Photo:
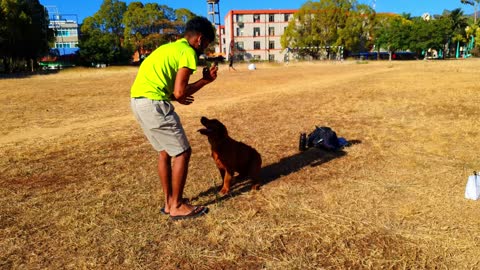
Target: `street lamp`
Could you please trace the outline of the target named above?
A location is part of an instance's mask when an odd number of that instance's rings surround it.
[[[476,25],[477,18],[477,14],[478,4],[480,1],[480,0],[461,0],[462,5],[463,4],[467,4],[473,6],[474,6],[474,22]]]

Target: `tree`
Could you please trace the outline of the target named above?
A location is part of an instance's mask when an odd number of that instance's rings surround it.
[[[452,23],[450,19],[446,16],[441,16],[437,18],[430,20],[425,20],[421,18],[415,18],[413,23],[410,44],[410,48],[418,53],[431,49],[444,52],[445,50],[445,45],[448,44],[451,33]],[[425,58],[427,55],[425,52]]]
[[[456,9],[448,13],[444,13],[443,15],[444,17],[448,17],[451,21],[451,26],[452,40],[455,42],[463,42],[465,38],[465,28],[468,26],[467,19],[464,15],[462,10],[459,8]]]
[[[411,28],[412,24],[411,21],[406,19],[401,16],[395,15],[391,16],[389,15],[384,17],[379,17],[375,33],[375,45],[378,49],[383,48],[387,50],[389,54],[389,60],[392,60],[392,53],[398,50],[407,50],[409,47],[409,41],[411,38]]]
[[[411,15],[411,13],[408,13],[402,12],[401,17],[402,17],[407,20],[411,21],[413,18]]]
[[[30,63],[31,70],[34,71],[34,63],[36,59],[48,52],[49,48],[49,44],[53,39],[53,31],[48,28],[48,15],[45,10],[44,6],[40,4],[38,0],[0,0],[0,56],[7,73],[24,70],[26,60]]]
[[[163,44],[174,40],[184,33],[186,22],[196,15],[187,9],[182,9],[174,10],[166,6],[153,3],[142,4],[141,2],[131,2],[128,7],[123,17],[125,45],[141,55],[153,50]]]
[[[336,43],[344,46],[347,51],[357,52],[368,51],[370,50],[373,44],[372,34],[375,23],[375,12],[370,6],[361,4],[353,8],[349,13],[346,20],[345,27],[339,30],[339,38]]]
[[[187,20],[196,15],[187,9],[181,9],[175,10],[165,5],[160,5],[156,3],[148,3],[144,4],[139,1],[132,2],[127,6],[125,3],[118,0],[104,0],[99,11],[95,13],[92,17],[86,18],[81,28],[82,36],[79,43],[81,57],[87,63],[124,63],[131,60],[133,53],[136,52],[141,56],[149,53],[162,44],[176,40],[185,30],[185,25]]]
[[[344,28],[346,24],[348,14],[356,4],[355,0],[322,0],[319,2],[307,1],[294,15],[294,19],[290,21],[284,34],[281,39],[282,48],[301,47],[319,47],[319,49],[303,49],[299,50],[299,55],[304,56],[308,55],[315,59],[319,58],[322,51],[321,47],[340,45],[336,43],[339,41],[339,30]]]
[[[123,37],[123,23],[122,25],[123,15],[126,10],[126,3],[118,0],[104,0],[101,6],[99,11],[97,12],[96,17],[100,24],[101,28],[110,38],[114,40],[114,60],[118,60],[122,61],[122,45],[121,41]]]
[[[79,52],[83,62],[90,64],[103,63],[114,63],[118,56],[114,46],[116,39],[113,34],[102,31],[100,25],[98,21],[95,17],[87,17],[83,22],[81,28],[82,36],[79,43],[80,52]]]
[[[109,64],[116,63],[121,63],[126,61],[130,58],[131,52],[128,47],[124,47],[122,43],[123,35],[123,23],[122,25],[123,15],[126,10],[126,4],[118,0],[104,0],[99,10],[91,17],[87,17],[84,21],[81,27],[82,35],[79,42],[80,54],[84,62],[91,63],[105,63]]]
[[[140,55],[140,52],[144,37],[150,33],[149,28],[150,24],[150,20],[149,15],[144,8],[144,5],[140,2],[131,2],[128,7],[123,17],[124,31],[124,38],[125,46],[129,47],[133,51],[138,51]],[[159,17],[162,14],[158,14]]]
[[[104,0],[101,6],[99,11],[95,15],[98,21],[101,28],[104,32],[112,33],[120,38],[123,33],[123,27],[122,23],[123,15],[126,10],[126,3],[118,0]]]
[[[175,10],[175,14],[176,18],[175,23],[175,28],[176,26],[178,32],[180,33],[184,33],[185,32],[185,28],[187,21],[191,19],[196,16],[196,14],[187,9],[183,8],[182,8]]]

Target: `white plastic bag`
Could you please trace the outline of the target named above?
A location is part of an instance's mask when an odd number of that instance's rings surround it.
[[[465,194],[465,198],[467,199],[478,200],[480,196],[480,177],[475,171],[474,174],[470,176],[469,176],[466,187]]]

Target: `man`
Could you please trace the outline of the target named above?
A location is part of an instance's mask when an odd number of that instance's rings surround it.
[[[235,72],[237,70],[233,67],[234,59],[234,55],[233,51],[229,53],[229,72],[232,68]]]
[[[165,197],[165,205],[161,212],[169,215],[173,220],[197,217],[207,213],[208,209],[203,206],[194,206],[183,199],[183,192],[186,181],[191,153],[191,149],[183,127],[171,101],[176,101],[184,105],[190,105],[194,100],[192,95],[203,87],[216,79],[218,67],[215,65],[203,71],[203,77],[197,81],[189,84],[190,75],[197,69],[197,59],[215,38],[215,33],[212,25],[205,17],[196,17],[187,22],[185,36],[173,43],[166,44],[158,48],[142,62],[135,80],[131,88],[131,106],[136,118],[152,146],[159,152],[158,165],[158,171]]]

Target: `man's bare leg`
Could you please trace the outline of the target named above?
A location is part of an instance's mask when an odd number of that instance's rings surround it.
[[[183,193],[186,182],[188,171],[188,167],[191,154],[191,147],[187,150],[173,159],[172,178],[172,183],[171,185],[172,191],[169,204],[170,208],[170,216],[181,216],[186,215],[190,213],[194,210],[194,207],[183,200]]]
[[[172,177],[171,158],[167,153],[166,151],[162,151],[159,153],[158,166],[158,173],[161,181],[162,187],[165,197],[165,206],[164,211],[169,214],[170,208],[170,202],[172,194],[172,180],[171,182]]]

